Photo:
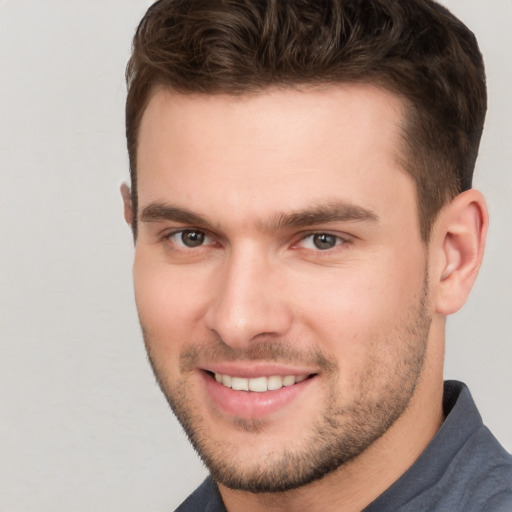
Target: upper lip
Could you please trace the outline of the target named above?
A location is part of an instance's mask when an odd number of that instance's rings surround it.
[[[287,376],[292,375],[296,376],[303,375],[308,375],[318,373],[314,368],[307,366],[298,366],[270,363],[261,363],[253,361],[243,362],[221,362],[208,364],[200,368],[201,370],[224,375],[229,375],[234,377],[249,378],[277,376]]]

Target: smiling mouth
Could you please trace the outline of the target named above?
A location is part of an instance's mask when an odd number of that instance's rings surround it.
[[[232,376],[224,374],[208,372],[217,382],[225,387],[238,391],[249,391],[261,393],[269,391],[279,390],[284,387],[292,386],[316,375],[316,374],[289,375],[283,376],[278,375],[270,376],[263,376],[248,378]]]

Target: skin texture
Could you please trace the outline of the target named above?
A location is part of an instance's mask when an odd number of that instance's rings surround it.
[[[484,201],[475,190],[461,195],[441,212],[428,247],[420,238],[414,182],[398,164],[404,111],[399,99],[380,89],[362,84],[319,90],[269,90],[253,96],[185,96],[157,89],[142,118],[138,152],[139,223],[134,268],[136,302],[148,352],[159,385],[218,483],[228,510],[341,510],[361,510],[401,475],[427,445],[441,424],[442,366],[444,343],[444,316],[460,308],[469,292],[480,264],[487,221]],[[249,392],[237,391],[244,412],[234,413],[211,397],[215,384],[210,372],[245,376],[303,374],[311,376],[269,413],[243,405]],[[126,221],[133,221],[128,192],[124,189]]]

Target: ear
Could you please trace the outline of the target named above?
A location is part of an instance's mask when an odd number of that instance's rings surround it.
[[[126,183],[122,183],[120,189],[123,201],[124,207],[124,217],[126,222],[129,226],[133,228],[133,223],[134,219],[133,215],[133,208],[131,198],[131,192],[130,188]]]
[[[433,232],[432,246],[434,259],[430,276],[432,285],[435,290],[435,300],[436,312],[443,315],[453,314],[463,306],[470,292],[478,274],[483,256],[488,225],[488,213],[485,199],[479,191],[472,189],[462,193],[452,200],[440,213]]]

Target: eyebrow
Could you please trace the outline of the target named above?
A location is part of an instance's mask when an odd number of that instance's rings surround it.
[[[334,222],[363,221],[370,221],[374,222],[378,221],[378,215],[371,210],[349,203],[338,201],[331,201],[303,210],[286,214],[282,213],[276,214],[267,228],[271,231],[277,231],[281,229],[293,227],[301,227]]]
[[[260,221],[256,223],[263,231],[276,232],[288,228],[295,228],[335,222],[364,221],[370,221],[375,222],[379,220],[378,215],[369,209],[341,201],[331,201],[295,212],[287,213],[277,213],[268,221]],[[215,227],[213,222],[205,216],[178,206],[155,202],[148,205],[142,209],[140,216],[140,222],[155,222],[172,221],[204,228],[211,230],[220,229]]]
[[[141,222],[153,222],[172,221],[181,223],[201,226],[206,227],[212,227],[212,223],[203,215],[193,212],[187,209],[162,203],[151,203],[141,210],[140,219]]]

